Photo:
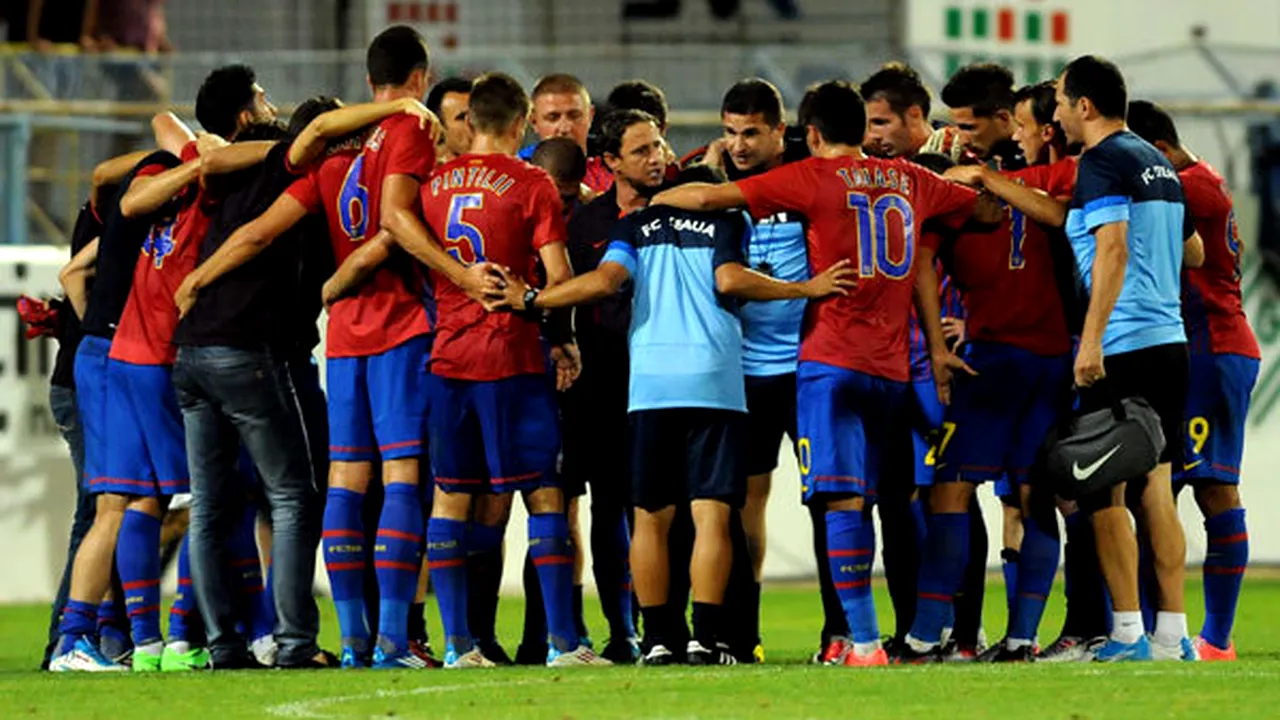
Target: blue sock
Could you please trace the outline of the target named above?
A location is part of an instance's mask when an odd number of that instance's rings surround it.
[[[911,501],[910,506],[915,534],[917,542],[917,547],[923,549],[927,538],[928,526],[926,513],[923,500],[918,497]]]
[[[610,637],[618,639],[636,637],[637,633],[632,603],[633,591],[629,560],[630,542],[630,533],[625,512],[620,514],[611,531],[613,557],[617,559],[619,567],[618,581],[616,585],[603,591],[608,608],[605,612],[610,624]]]
[[[947,619],[953,612],[953,598],[962,581],[969,554],[969,516],[967,512],[955,513],[935,513],[930,518],[929,531],[923,553],[918,584],[917,608],[910,635],[917,640],[927,643],[938,643]]]
[[[385,487],[384,502],[380,518],[375,549],[375,568],[380,594],[379,639],[388,645],[387,650],[404,651],[408,649],[408,613],[416,592],[422,559],[420,550],[424,532],[422,510],[417,486],[403,483],[388,483]]]
[[[827,535],[827,557],[834,587],[839,598],[854,642],[867,643],[879,640],[879,630],[871,588],[871,571],[874,555],[874,525],[864,520],[861,510],[829,511],[825,514]]]
[[[60,640],[54,656],[60,655],[70,651],[76,640],[85,637],[92,637],[95,630],[99,608],[96,604],[73,600],[68,600],[63,609],[59,624]]]
[[[361,513],[364,497],[362,493],[340,488],[329,488],[323,520],[323,539],[324,561],[330,581],[333,599],[337,613],[343,646],[352,648],[358,652],[368,651],[370,632],[366,621],[364,587],[365,556],[364,549],[365,532]]]
[[[239,598],[239,605],[243,610],[241,621],[245,627],[247,637],[252,641],[274,632],[274,613],[264,613],[264,582],[256,535],[257,507],[249,503],[238,522],[233,526],[227,545],[235,585],[234,589]]]
[[[469,527],[467,558],[469,613],[469,625],[475,638],[479,641],[496,641],[495,627],[503,561],[502,547],[504,536],[504,528],[472,523]]]
[[[468,624],[467,609],[466,554],[467,522],[432,517],[427,524],[427,554],[430,576],[436,594],[446,638],[446,647],[462,655],[471,650],[474,643]]]
[[[160,548],[161,520],[146,513],[130,509],[125,512],[116,545],[116,563],[125,595],[125,605],[130,621],[134,645],[140,646],[161,641],[160,620]]]
[[[1001,552],[1001,565],[1006,595],[1006,610],[1011,618],[1016,604],[1018,582],[1018,567],[1020,554],[1019,550],[1011,548],[1004,548]]]
[[[1139,554],[1138,577],[1140,608],[1142,614],[1145,633],[1149,635],[1154,633],[1158,598],[1158,588],[1155,573],[1153,556],[1148,545],[1139,538]]]
[[[189,554],[189,534],[183,538],[178,554],[177,565],[177,589],[169,616],[168,638],[169,642],[184,642],[188,640],[188,631],[187,618],[197,611],[196,600],[191,578]]]
[[[574,549],[571,545],[566,516],[560,513],[532,514],[528,519],[528,533],[530,552],[538,577],[544,603],[550,646],[561,651],[571,651],[577,648],[579,641],[574,615],[573,590]]]
[[[1206,615],[1200,635],[1212,645],[1221,649],[1228,649],[1243,577],[1249,558],[1248,536],[1244,508],[1236,508],[1207,519],[1204,524],[1207,536],[1208,550],[1202,567]]]
[[[1027,519],[1024,523],[1024,533],[1017,565],[1017,591],[1015,603],[1008,627],[1007,637],[1017,639],[1033,640],[1036,636],[1058,565],[1060,547],[1058,538],[1045,532],[1034,519]]]

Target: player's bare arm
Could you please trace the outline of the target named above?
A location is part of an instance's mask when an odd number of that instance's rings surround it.
[[[957,166],[947,170],[944,176],[954,181],[977,187],[982,187],[1022,212],[1028,217],[1044,225],[1055,227],[1061,227],[1065,224],[1067,211],[1066,203],[1051,197],[1042,191],[1028,187],[995,170],[982,166]]]
[[[153,131],[158,147],[175,155],[179,155],[184,147],[190,142],[196,139],[195,135],[186,124],[182,121],[172,112],[163,112],[154,116],[151,123]]]
[[[100,238],[95,238],[78,252],[59,272],[59,281],[67,298],[78,318],[83,319],[86,310],[88,297],[87,282],[93,275],[95,270]]]
[[[746,267],[738,262],[723,263],[715,269],[716,288],[720,293],[748,300],[762,301],[792,299],[816,299],[836,294],[847,295],[849,289],[856,287],[857,272],[851,266],[851,260],[845,259],[836,263],[821,273],[805,281],[799,282],[790,282],[774,278]]]
[[[120,182],[137,164],[145,159],[153,151],[147,150],[142,150],[118,156],[104,161],[95,166],[92,177],[92,186],[90,192],[90,201],[96,209],[99,205],[101,200],[100,193],[103,187]]]
[[[1128,257],[1127,232],[1129,223],[1122,221],[1103,225],[1095,231],[1096,252],[1092,268],[1092,288],[1074,369],[1076,385],[1086,387],[1105,377],[1102,347],[1103,334],[1123,286]]]
[[[383,263],[388,259],[396,245],[395,241],[388,231],[380,231],[373,239],[362,244],[360,248],[347,257],[332,277],[327,280],[322,288],[322,301],[326,307],[349,295],[355,290]]]
[[[924,332],[932,366],[939,399],[942,404],[949,405],[952,377],[957,370],[973,375],[978,373],[948,349],[942,325],[940,300],[938,293],[939,280],[936,269],[934,249],[922,244],[917,246],[916,279],[913,293],[920,325]]]
[[[378,122],[390,116],[401,113],[408,114],[418,118],[420,129],[430,128],[433,142],[437,140],[442,131],[440,121],[422,103],[413,98],[401,98],[392,101],[360,104],[341,108],[321,114],[307,125],[290,146],[288,160],[292,167],[303,167],[318,158],[324,151],[328,140],[342,136]]]
[[[188,186],[199,179],[203,162],[201,158],[196,158],[183,164],[155,175],[134,179],[120,202],[120,213],[126,217],[138,217],[158,210]]]
[[[215,253],[185,278],[175,294],[175,302],[182,317],[193,306],[199,291],[227,273],[243,265],[263,252],[275,239],[301,221],[307,214],[306,209],[291,195],[285,192],[262,215],[237,229],[218,249]]]
[[[693,182],[684,184],[658,194],[651,201],[650,205],[666,205],[686,210],[699,211],[717,210],[744,207],[748,201],[735,183],[726,183],[718,184]]]
[[[384,181],[381,212],[382,228],[390,232],[399,246],[428,267],[440,273],[466,292],[473,299],[483,303],[487,291],[497,287],[498,279],[491,273],[496,266],[487,262],[464,265],[446,252],[423,221],[414,206],[420,184],[410,176],[394,175]]]
[[[1205,250],[1203,240],[1197,232],[1196,232],[1184,241],[1183,256],[1183,266],[1189,268],[1199,268],[1205,263]]]
[[[598,268],[537,293],[534,303],[535,307],[545,309],[563,308],[591,302],[616,294],[630,277],[629,272],[622,265],[612,262],[602,262]],[[496,287],[488,293],[485,303],[487,309],[493,310],[507,308],[520,312],[527,309],[525,298],[530,288],[522,279],[501,268],[496,269],[503,281],[501,287]]]
[[[264,161],[270,151],[277,143],[276,141],[249,141],[236,143],[214,149],[203,155],[202,176],[212,175],[227,174],[259,164]]]

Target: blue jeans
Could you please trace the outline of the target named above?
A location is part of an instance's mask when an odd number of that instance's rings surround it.
[[[215,665],[244,655],[244,638],[234,629],[237,614],[225,540],[243,505],[244,489],[237,465],[240,444],[245,446],[260,474],[274,532],[272,559],[274,601],[278,619],[275,638],[279,646],[278,664],[286,666],[305,663],[317,654],[318,610],[311,592],[321,525],[321,497],[317,487],[304,420],[286,361],[265,350],[183,346],[179,351],[172,376],[184,417],[193,498],[189,545],[194,588],[208,632],[209,646]]]
[[[58,626],[62,610],[67,600],[72,570],[76,554],[83,539],[93,524],[96,512],[95,498],[86,492],[83,474],[85,448],[83,431],[80,422],[76,394],[73,388],[54,385],[50,389],[50,406],[54,420],[70,451],[76,478],[76,507],[69,540],[66,560],[59,587],[51,609],[48,644],[45,649],[42,667],[47,666],[54,647],[58,639]]]

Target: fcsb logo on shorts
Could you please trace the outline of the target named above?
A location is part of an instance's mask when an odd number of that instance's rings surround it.
[[[173,222],[154,226],[144,242],[142,252],[152,257],[155,269],[162,268],[165,258],[174,252],[175,244],[173,240]]]

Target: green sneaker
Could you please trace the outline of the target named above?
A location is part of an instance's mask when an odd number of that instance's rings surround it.
[[[141,651],[135,651],[132,662],[132,671],[136,673],[155,672],[160,672],[162,668],[162,654],[153,654]]]
[[[159,663],[158,669],[164,672],[186,672],[206,669],[210,661],[210,655],[207,649],[201,648],[194,648],[182,654],[166,647]]]

